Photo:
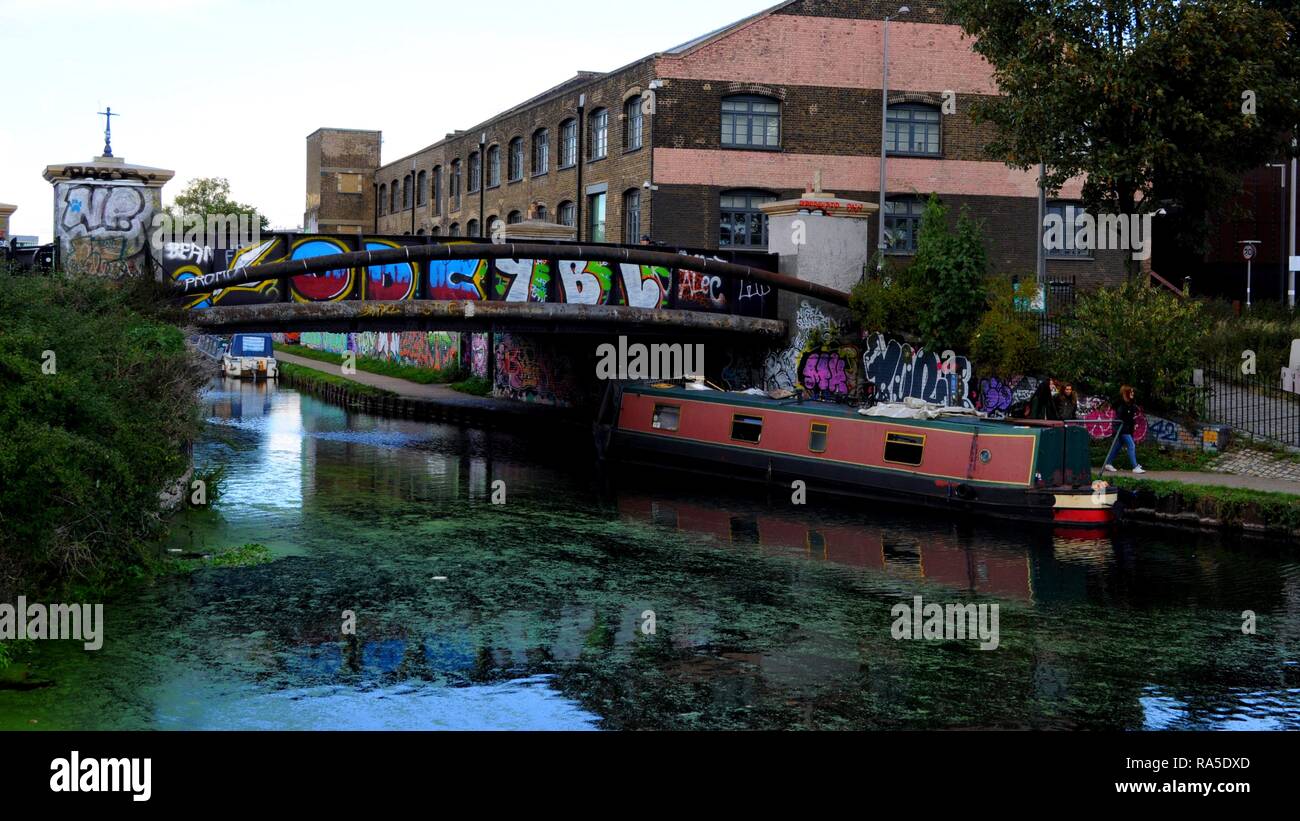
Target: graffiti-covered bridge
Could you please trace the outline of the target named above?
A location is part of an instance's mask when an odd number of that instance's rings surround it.
[[[313,235],[276,234],[232,253],[227,265],[215,265],[211,250],[194,246],[168,246],[161,264],[175,291],[195,313],[194,324],[211,331],[396,330],[507,330],[566,333],[608,333],[782,336],[786,325],[778,316],[778,294],[783,291],[846,306],[845,293],[758,267],[770,259],[754,253],[745,257],[673,253],[642,246],[583,245],[568,243],[493,243],[466,241],[423,244],[425,237],[354,238]]]

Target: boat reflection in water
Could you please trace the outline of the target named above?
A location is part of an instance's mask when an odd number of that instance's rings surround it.
[[[804,509],[788,513],[718,507],[715,499],[704,505],[687,499],[659,498],[630,492],[617,497],[619,516],[684,532],[710,536],[719,544],[742,548],[756,548],[765,556],[804,556],[808,559],[863,569],[914,582],[929,582],[954,590],[1025,602],[1084,597],[1088,570],[1099,570],[1114,561],[1114,546],[1109,532],[1063,528],[1039,533],[1028,541],[989,540],[984,531],[1006,530],[992,525],[973,530],[969,523],[946,527],[940,522],[921,532],[914,523],[882,524],[855,520],[850,514],[826,516]],[[737,508],[744,503],[728,502]]]

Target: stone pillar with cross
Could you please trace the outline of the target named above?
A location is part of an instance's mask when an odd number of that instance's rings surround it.
[[[98,113],[106,119],[104,153],[87,162],[64,163],[47,166],[43,177],[54,186],[54,236],[61,270],[68,273],[118,279],[135,275],[155,276],[158,269],[152,262],[158,255],[149,243],[155,215],[161,210],[161,189],[174,175],[174,171],[125,163],[125,159],[111,155],[111,116],[121,116],[108,109]]]

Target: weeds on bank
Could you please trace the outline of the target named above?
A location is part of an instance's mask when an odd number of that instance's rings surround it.
[[[355,356],[355,365],[358,370],[374,374],[398,378],[421,384],[444,384],[454,382],[464,377],[464,373],[459,367],[436,369],[410,365],[366,356]],[[275,350],[297,356],[331,364],[344,364],[344,355],[300,346],[275,343]]]

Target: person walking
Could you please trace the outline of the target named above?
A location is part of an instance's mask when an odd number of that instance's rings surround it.
[[[1056,398],[1057,418],[1061,420],[1076,420],[1078,416],[1078,398],[1071,383],[1063,383],[1060,392]]]
[[[1117,418],[1120,423],[1120,429],[1108,453],[1103,470],[1109,473],[1114,473],[1118,470],[1112,465],[1121,443],[1126,447],[1135,474],[1146,473],[1137,460],[1135,439],[1134,438],[1136,418],[1138,409],[1135,403],[1135,391],[1131,386],[1123,385],[1120,392],[1120,401],[1115,408]]]

